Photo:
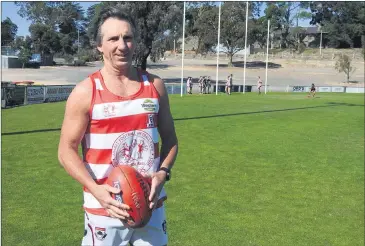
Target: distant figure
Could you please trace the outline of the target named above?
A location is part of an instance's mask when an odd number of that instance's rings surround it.
[[[257,85],[259,93],[257,94],[261,94],[262,81],[259,75],[258,78],[258,83],[257,81],[258,84]]]
[[[313,97],[314,97],[316,93],[316,89],[314,83],[312,83],[310,91],[308,97],[310,97],[312,93],[312,98]]]
[[[204,76],[203,79],[203,94],[206,94],[207,92],[207,76]]]
[[[188,77],[187,82],[187,86],[188,94],[192,94],[192,88],[193,84],[192,77]]]
[[[227,79],[226,86],[226,90],[225,90],[228,95],[231,95],[232,81],[233,74],[232,76],[232,74],[228,76]]]
[[[210,94],[211,82],[210,76],[208,76],[207,78],[207,82],[206,85],[207,83],[207,88],[208,94]]]
[[[199,81],[198,79],[199,93],[202,94],[203,92],[203,76],[200,76]]]

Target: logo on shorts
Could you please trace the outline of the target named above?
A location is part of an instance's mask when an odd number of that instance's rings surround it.
[[[112,163],[114,166],[123,165],[129,165],[136,168],[140,173],[145,173],[152,167],[154,160],[154,143],[152,137],[147,133],[143,131],[139,130],[134,131],[121,134],[114,142],[112,148]]]
[[[148,99],[146,99],[141,105],[144,110],[147,111],[152,112],[156,111],[157,107],[157,106],[152,100]]]
[[[107,235],[106,233],[106,229],[105,228],[95,227],[95,233],[94,233],[97,239],[101,241],[105,239]]]
[[[167,233],[167,231],[166,220],[164,220],[162,224],[162,228],[165,234]]]

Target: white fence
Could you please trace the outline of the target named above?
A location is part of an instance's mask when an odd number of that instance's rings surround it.
[[[65,101],[68,97],[72,91],[75,86],[73,85],[46,86],[19,86],[12,84],[2,88],[1,93],[1,107],[4,108],[19,105],[36,104],[40,103],[53,102]],[[166,87],[168,94],[181,94],[181,84],[167,84]],[[183,87],[183,93],[186,94],[186,84]]]
[[[364,93],[364,87],[358,87],[338,86],[320,86],[316,87],[316,92],[322,92],[341,93]],[[290,85],[286,86],[274,86],[268,85],[267,90],[267,92],[309,92],[311,87],[309,86],[294,86]],[[258,91],[256,86],[252,86],[252,92]],[[261,91],[264,91],[264,85],[261,89]]]
[[[52,86],[21,86],[11,85],[1,89],[1,107],[3,108],[11,106],[33,104],[49,102],[57,102],[66,100],[75,86],[74,85]],[[317,92],[326,93],[365,93],[364,87],[331,86],[320,86],[315,88]],[[310,92],[310,86],[274,86],[268,85],[267,92],[286,92],[291,93],[302,92]],[[168,94],[181,94],[181,84],[166,84],[166,87]],[[257,86],[247,85],[245,88],[245,92],[257,92]],[[242,92],[243,85],[234,85],[231,92]],[[225,89],[224,85],[218,85],[218,91],[224,93]],[[183,94],[187,94],[186,85],[185,83],[183,86]],[[212,88],[212,93],[215,93],[215,84]],[[264,92],[264,87],[260,90]]]

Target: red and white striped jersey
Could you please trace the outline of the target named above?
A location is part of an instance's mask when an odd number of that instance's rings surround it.
[[[107,89],[100,71],[98,71],[89,76],[93,85],[93,93],[89,113],[90,120],[82,142],[84,164],[92,177],[97,184],[104,184],[113,166],[123,164],[132,166],[142,173],[150,174],[158,170],[160,163],[158,126],[157,117],[159,110],[159,95],[153,84],[148,79],[148,74],[139,69],[138,72],[141,82],[140,89],[133,95],[126,97],[121,97],[114,94]],[[84,186],[84,208],[87,212],[98,215],[108,216],[106,211],[90,192]],[[166,196],[164,190],[160,193],[160,197]]]

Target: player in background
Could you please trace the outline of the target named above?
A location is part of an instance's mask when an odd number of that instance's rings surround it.
[[[259,91],[258,94],[261,94],[262,81],[260,77],[261,76],[258,76],[258,80],[257,84],[258,90]]]
[[[308,97],[312,97],[310,96],[314,97],[316,93],[316,89],[314,83],[312,83],[309,94],[308,93]]]
[[[207,78],[207,93],[210,94],[211,83],[211,79],[209,75]]]
[[[192,77],[188,77],[187,82],[187,88],[188,94],[192,94],[192,85],[193,87]]]
[[[232,80],[234,79],[232,77],[234,76],[231,74],[227,77],[226,88],[226,93],[229,95],[231,95],[231,90],[233,82]]]
[[[199,94],[202,94],[203,92],[203,76],[200,76],[200,77],[198,81],[199,90]]]

